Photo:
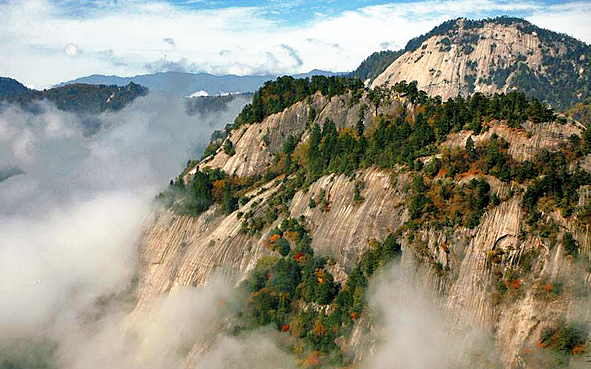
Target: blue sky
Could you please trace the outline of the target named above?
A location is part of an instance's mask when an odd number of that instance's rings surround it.
[[[336,71],[347,71],[356,68],[363,59],[375,51],[402,48],[409,39],[426,32],[443,21],[456,17],[483,18],[507,14],[522,17],[542,27],[568,34],[591,43],[591,0],[566,1],[546,0],[425,0],[421,1],[403,0],[390,1],[378,0],[339,1],[333,0],[247,0],[243,1],[207,0],[0,0],[0,47],[9,58],[0,58],[0,75],[13,77],[31,86],[41,88],[89,74],[106,74],[126,76],[170,70],[219,74],[276,74],[305,72],[315,68]]]
[[[241,1],[223,0],[166,0],[167,3],[180,8],[190,10],[208,10],[249,7],[257,9],[270,18],[281,21],[287,26],[297,26],[303,23],[312,21],[320,14],[334,16],[346,11],[351,11],[370,6],[393,4],[402,4],[410,2],[403,0],[353,0],[349,1],[329,0],[245,0]],[[55,0],[54,3],[62,5],[64,10],[79,14],[94,8],[114,6],[126,2],[121,0],[88,0],[84,1],[68,0]],[[530,15],[532,11],[505,11],[500,10],[487,12],[487,16],[494,16],[507,14],[524,17]],[[542,0],[533,2],[541,6],[549,6],[575,2],[559,0]],[[510,4],[514,1],[496,1],[499,4]],[[416,3],[430,2],[427,0],[409,1]],[[466,17],[477,16],[479,14],[466,14]]]

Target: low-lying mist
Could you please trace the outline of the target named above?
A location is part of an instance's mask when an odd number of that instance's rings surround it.
[[[121,327],[120,306],[113,308],[97,331],[97,326],[91,324],[97,312],[97,300],[130,289],[137,266],[137,242],[147,218],[153,211],[153,198],[170,180],[180,173],[188,159],[198,157],[206,145],[213,130],[222,128],[232,121],[247,101],[241,97],[229,102],[225,110],[203,116],[188,116],[184,99],[172,98],[151,94],[136,100],[120,112],[107,112],[93,118],[99,120],[102,128],[89,138],[83,134],[83,123],[78,116],[60,111],[46,103],[40,104],[37,115],[15,107],[5,107],[0,113],[0,169],[8,168],[0,186],[0,364],[14,362],[24,367],[34,366],[51,356],[55,365],[64,368],[89,367],[88,352],[82,342],[96,342],[104,339],[113,340],[107,327]],[[99,359],[101,352],[97,351],[92,359]],[[95,336],[87,336],[89,327]],[[175,326],[187,326],[185,321]],[[98,360],[96,367],[104,367]]]
[[[367,368],[382,369],[459,368],[498,367],[494,344],[490,336],[477,326],[460,330],[446,313],[441,299],[433,291],[420,284],[415,263],[408,262],[391,264],[373,279],[369,294],[369,306],[374,319],[377,341],[365,364]]]

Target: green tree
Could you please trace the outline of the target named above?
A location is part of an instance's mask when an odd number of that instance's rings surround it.
[[[228,138],[224,143],[224,144],[223,148],[225,153],[229,156],[233,156],[235,153],[235,149],[233,144],[231,140]]]

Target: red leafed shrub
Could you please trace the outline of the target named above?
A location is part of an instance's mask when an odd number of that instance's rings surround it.
[[[519,289],[520,287],[520,280],[518,279],[514,279],[516,280],[513,280],[510,286],[511,289]]]
[[[303,256],[304,256],[303,251],[302,253],[301,251],[297,253],[294,258],[296,261],[300,262]]]

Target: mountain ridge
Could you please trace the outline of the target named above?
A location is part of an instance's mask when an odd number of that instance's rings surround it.
[[[13,93],[6,92],[7,88],[5,84],[0,84],[0,102],[7,103],[15,103],[26,109],[34,109],[33,104],[38,101],[47,100],[55,104],[58,109],[65,111],[83,114],[95,114],[100,113],[106,110],[119,110],[139,96],[143,96],[147,94],[149,90],[142,86],[132,83],[122,86],[93,85],[80,83],[47,89],[42,91],[29,89],[14,79],[6,78],[2,80],[10,80],[12,86],[23,86]]]
[[[130,82],[134,82],[147,87],[152,91],[158,91],[180,96],[187,96],[195,92],[204,91],[211,95],[216,95],[226,93],[245,93],[254,92],[267,81],[275,79],[278,75],[247,75],[243,76],[235,75],[215,75],[207,73],[194,73],[169,71],[150,74],[138,75],[130,77],[108,76],[95,74],[59,84],[59,86],[75,83],[106,84],[124,85]],[[305,78],[315,75],[334,76],[344,74],[343,73],[324,71],[315,69],[307,73],[294,74],[293,78]]]
[[[238,122],[221,144],[200,161],[193,161],[159,198],[170,206],[141,241],[145,268],[140,280],[142,295],[140,307],[152,298],[180,286],[207,284],[219,269],[234,283],[245,281],[248,297],[242,317],[252,317],[252,323],[238,323],[237,332],[268,324],[302,345],[293,355],[301,361],[313,353],[319,363],[340,367],[367,362],[362,347],[380,347],[374,318],[350,292],[384,263],[384,244],[401,248],[400,266],[417,284],[439,296],[438,310],[453,321],[453,332],[468,332],[479,329],[494,342],[465,367],[545,368],[584,360],[579,353],[588,340],[588,291],[579,296],[575,291],[589,288],[587,263],[591,243],[585,230],[589,205],[591,134],[571,119],[559,118],[545,105],[518,92],[442,100],[417,89],[417,83],[400,83],[371,91],[352,83],[349,90],[332,96],[321,89],[274,114],[272,99],[262,99],[261,120]],[[284,281],[287,265],[302,269],[290,283]],[[292,283],[289,303],[280,311],[283,287]],[[572,343],[562,346],[556,342],[562,337]],[[191,351],[201,353],[198,343]],[[269,90],[277,93],[276,86],[268,85]]]

